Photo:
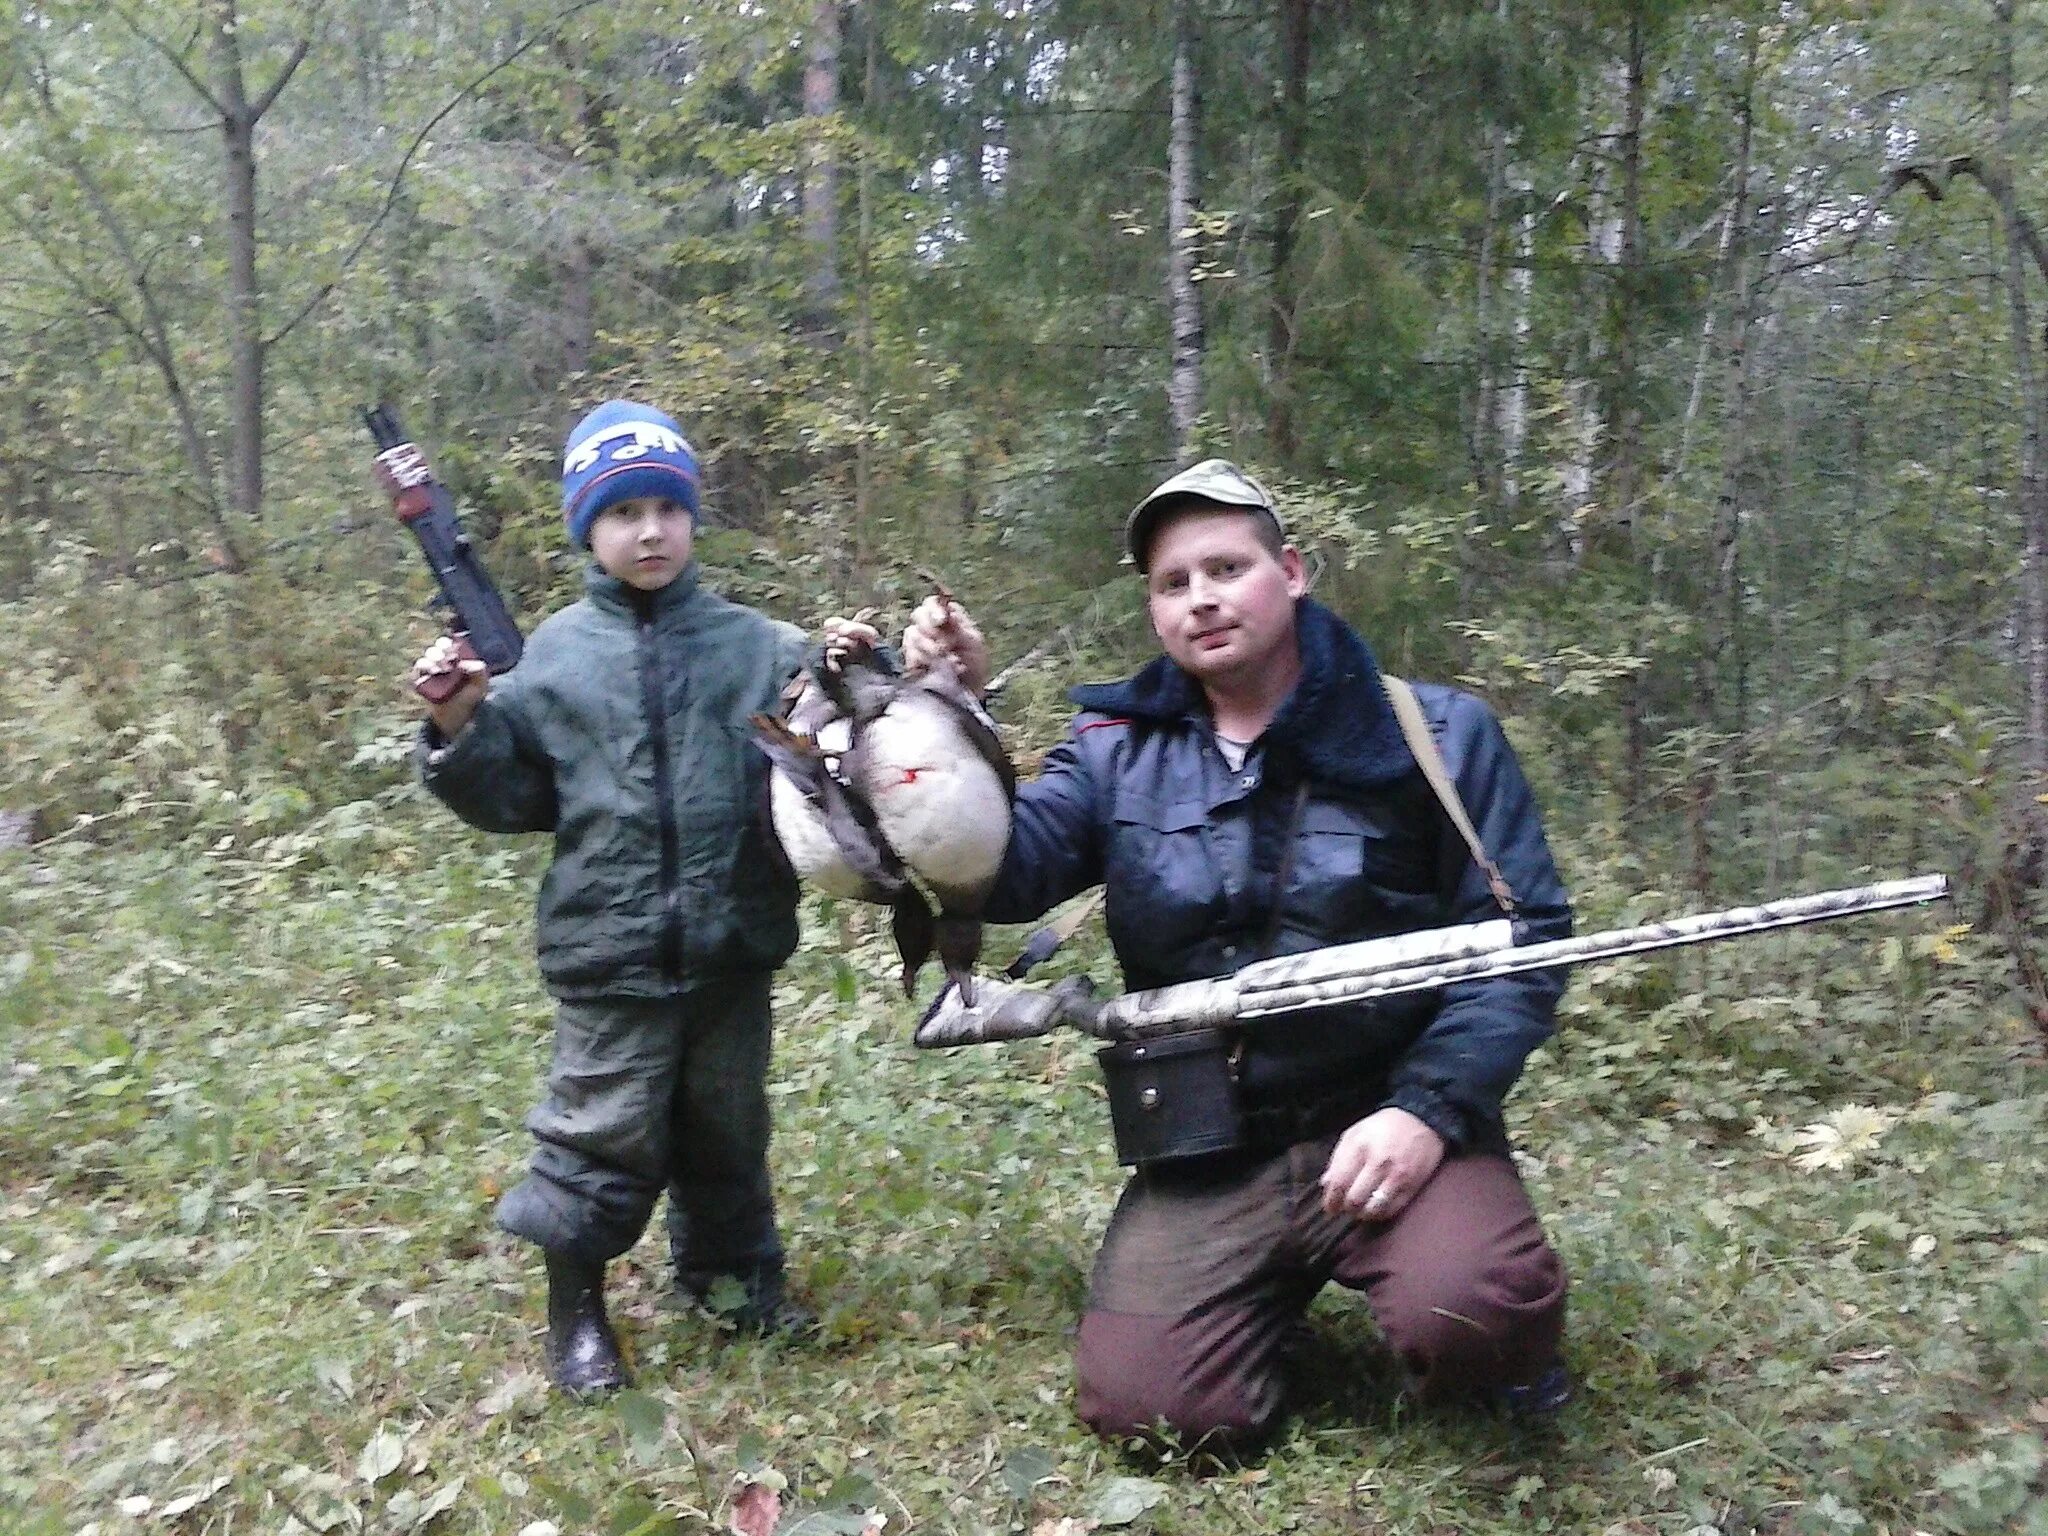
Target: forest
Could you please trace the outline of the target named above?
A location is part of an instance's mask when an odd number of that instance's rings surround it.
[[[996,1533],[1173,1532],[2048,1533],[2048,94],[2048,7],[2014,0],[637,0],[23,0],[0,17],[0,1355],[0,1527],[10,1532]],[[539,1370],[538,1260],[489,1221],[521,1166],[552,1013],[534,966],[532,908],[548,840],[472,833],[418,787],[407,665],[444,626],[425,565],[374,483],[363,407],[388,403],[451,487],[474,544],[526,628],[581,591],[558,500],[563,433],[609,396],[653,401],[683,424],[705,477],[696,551],[716,589],[807,628],[865,607],[895,627],[940,582],[989,632],[1004,740],[1026,775],[1066,728],[1068,686],[1127,674],[1157,651],[1119,535],[1131,504],[1180,464],[1229,457],[1274,486],[1323,600],[1360,629],[1391,673],[1468,687],[1503,718],[1587,931],[1930,871],[1954,882],[1944,906],[1583,969],[1509,1107],[1524,1176],[1574,1279],[1567,1351],[1582,1392],[1551,1426],[1415,1413],[1355,1299],[1326,1293],[1290,1427],[1242,1466],[1121,1454],[1073,1419],[1070,1336],[1119,1180],[1096,1066],[1078,1037],[920,1054],[881,909],[807,897],[799,955],[776,981],[775,1173],[796,1284],[824,1322],[814,1345],[749,1340],[671,1307],[656,1237],[624,1260],[620,1314],[638,1385],[604,1407],[551,1399]],[[1049,969],[1118,984],[1096,922]]]

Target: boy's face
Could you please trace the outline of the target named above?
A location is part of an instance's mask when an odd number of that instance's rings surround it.
[[[1262,541],[1253,518],[1242,511],[1218,507],[1173,513],[1150,542],[1147,587],[1149,617],[1165,652],[1204,685],[1235,685],[1263,677],[1283,650],[1295,644],[1295,603],[1307,589],[1306,573],[1300,555],[1290,543],[1276,555]]]
[[[694,520],[687,507],[667,497],[639,497],[617,503],[603,510],[591,524],[589,547],[599,566],[608,574],[637,590],[651,592],[668,585],[688,565],[693,553]]]

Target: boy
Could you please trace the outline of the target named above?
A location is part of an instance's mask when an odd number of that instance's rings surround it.
[[[585,596],[537,627],[517,668],[495,680],[440,640],[415,663],[414,682],[459,664],[463,684],[429,711],[419,754],[423,783],[464,820],[486,831],[554,833],[554,859],[540,886],[537,937],[541,973],[558,1006],[547,1094],[527,1122],[538,1143],[528,1177],[499,1203],[498,1224],[542,1247],[548,1280],[547,1369],[559,1389],[580,1398],[608,1393],[628,1381],[603,1301],[604,1264],[638,1240],[665,1185],[678,1290],[702,1301],[728,1276],[746,1297],[734,1320],[753,1332],[795,1333],[814,1321],[786,1296],[767,1162],[770,975],[796,944],[795,883],[759,815],[766,765],[749,740],[748,715],[770,709],[804,655],[803,632],[705,590],[692,549],[699,495],[696,459],[672,418],[643,404],[613,399],[589,413],[567,437],[562,508],[572,543],[591,552]]]

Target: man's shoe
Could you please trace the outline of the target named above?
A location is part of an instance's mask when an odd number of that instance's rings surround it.
[[[628,1375],[605,1310],[603,1295],[604,1265],[575,1260],[550,1252],[545,1255],[548,1281],[548,1331],[546,1349],[548,1374],[558,1389],[574,1397],[586,1399],[604,1396],[627,1385]]]
[[[1525,1421],[1542,1421],[1552,1417],[1575,1397],[1575,1383],[1566,1365],[1561,1361],[1553,1364],[1528,1383],[1507,1387],[1500,1392],[1500,1403],[1510,1417]]]

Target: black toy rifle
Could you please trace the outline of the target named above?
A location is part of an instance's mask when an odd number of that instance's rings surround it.
[[[524,645],[516,624],[461,525],[450,491],[435,478],[421,450],[406,438],[394,414],[387,406],[364,411],[364,420],[379,450],[375,463],[379,482],[390,496],[394,511],[418,542],[436,582],[442,602],[451,610],[457,647],[452,665],[415,683],[416,691],[432,702],[441,702],[461,685],[460,661],[480,658],[492,675],[510,670],[519,661]]]

